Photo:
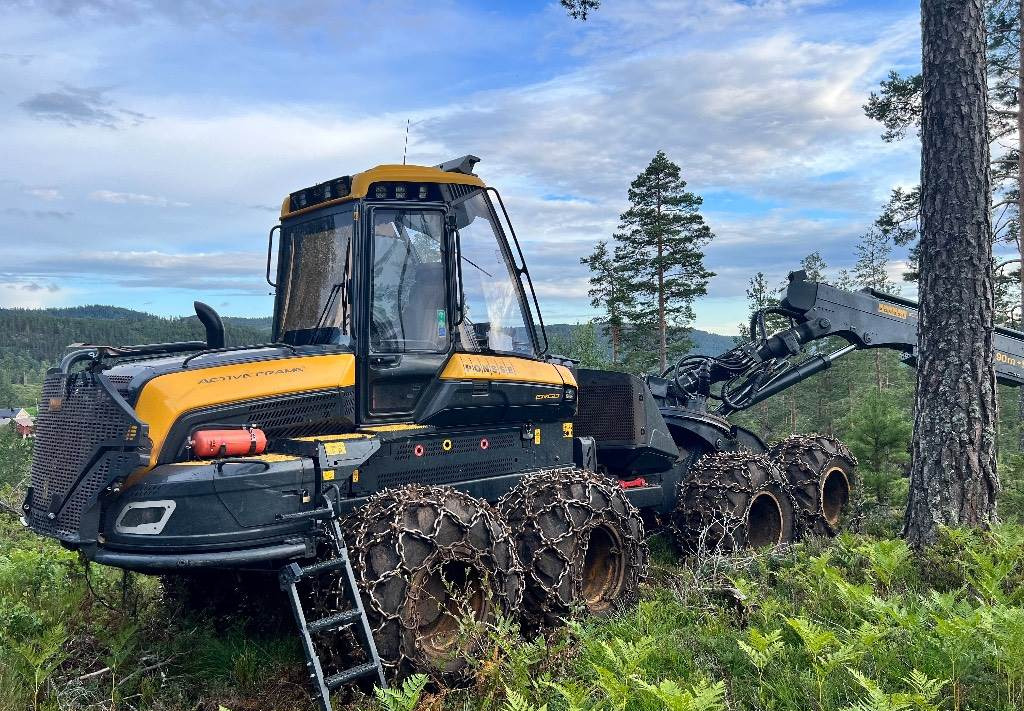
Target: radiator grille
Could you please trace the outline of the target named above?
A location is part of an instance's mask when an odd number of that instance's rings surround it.
[[[631,377],[625,374],[615,373],[602,373],[598,376],[588,377],[582,374],[579,384],[579,403],[577,415],[574,421],[574,433],[578,436],[592,436],[598,441],[633,441],[637,436],[637,419],[640,391]]]
[[[31,472],[33,495],[30,523],[38,532],[66,539],[77,539],[81,517],[93,498],[107,482],[111,466],[119,455],[115,453],[104,457],[97,463],[75,490],[71,491],[72,486],[99,446],[106,442],[124,442],[132,422],[90,375],[80,375],[73,379],[71,388],[65,388],[65,378],[59,374],[48,376],[44,383],[36,424]],[[54,497],[66,498],[61,514],[53,521],[47,515]]]
[[[249,409],[249,418],[252,423],[261,427],[269,437],[277,438],[298,437],[319,434],[332,434],[351,430],[351,422],[340,413],[351,412],[351,407],[344,406],[339,408],[339,392],[333,391],[327,393],[284,399],[253,403]],[[341,393],[351,398],[351,391]]]

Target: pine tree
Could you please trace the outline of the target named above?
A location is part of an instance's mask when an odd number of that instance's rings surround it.
[[[946,0],[922,0],[923,71],[922,152],[922,206],[920,314],[911,476],[905,523],[906,538],[917,547],[934,541],[941,526],[986,526],[994,522],[999,481],[996,470],[996,437],[997,411],[992,341],[994,311],[989,143],[988,139],[984,20],[981,0],[953,3]]]
[[[618,364],[621,351],[621,341],[623,329],[623,313],[629,302],[630,293],[624,274],[621,246],[616,248],[616,254],[609,254],[607,241],[600,241],[590,256],[581,258],[581,263],[587,265],[591,272],[588,294],[591,298],[591,305],[603,311],[605,316],[602,326],[611,343],[612,366]]]
[[[820,282],[825,280],[825,272],[827,265],[819,251],[814,251],[801,260],[801,269],[806,273],[808,281]]]
[[[899,292],[898,287],[888,278],[888,268],[893,248],[892,242],[885,234],[876,228],[871,228],[864,234],[855,249],[857,260],[853,268],[853,277],[859,286],[866,287],[889,293],[895,294]]]
[[[844,440],[860,462],[861,477],[866,489],[881,503],[886,503],[891,486],[901,476],[900,468],[909,458],[907,450],[911,435],[911,424],[906,412],[899,402],[887,393],[869,390],[860,395],[848,415],[842,422]]]
[[[714,237],[700,212],[702,197],[686,190],[679,166],[669,160],[663,151],[659,151],[648,166],[631,184],[628,194],[631,207],[619,217],[621,222],[616,238],[621,248],[616,250],[616,261],[622,264],[631,300],[624,312],[630,323],[626,338],[630,350],[629,359],[639,370],[657,364],[660,372],[665,370],[670,359],[688,349],[687,331],[693,316],[692,304],[697,297],[706,294],[708,280],[715,275],[704,268],[702,248]]]
[[[750,332],[750,323],[755,313],[767,308],[778,306],[779,299],[768,285],[764,272],[759,271],[749,279],[745,292],[747,299],[748,310],[747,319],[739,325],[740,342],[748,341],[758,335]],[[770,326],[766,324],[767,330],[772,330]]]
[[[833,393],[833,368],[828,368],[820,375],[821,383],[809,390],[814,393],[815,411],[815,429],[831,435],[834,429],[832,413]],[[828,266],[819,251],[814,251],[801,260],[801,268],[806,274],[808,280],[816,282],[826,282],[825,274]],[[831,338],[821,342],[813,342],[807,345],[807,349],[810,353],[829,352],[838,346],[835,342],[843,339]],[[846,345],[843,340],[841,345]]]
[[[991,145],[992,237],[995,242],[1014,246],[1019,256],[1024,258],[1024,245],[1019,238],[1019,219],[1024,192],[1020,189],[1024,176],[1024,117],[1019,110],[1019,98],[1024,92],[1024,58],[1020,50],[1021,27],[1024,22],[1024,2],[1020,0],[985,0],[987,80],[987,133]],[[920,130],[921,124],[923,79],[920,74],[903,76],[892,70],[887,79],[882,81],[878,92],[872,92],[864,108],[866,115],[880,122],[884,128],[882,140],[891,142],[903,139],[911,129]],[[893,191],[874,225],[900,246],[909,246],[911,268],[903,277],[908,281],[917,281],[918,243],[920,235],[920,188],[905,189],[897,187]],[[1024,272],[1019,272],[1012,291],[1018,295],[1017,302],[1024,304]],[[999,286],[1010,288],[1008,276]]]
[[[586,21],[590,12],[597,10],[600,6],[600,0],[560,0],[560,4],[571,18],[582,21]]]

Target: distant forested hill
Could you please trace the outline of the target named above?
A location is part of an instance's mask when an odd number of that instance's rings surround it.
[[[27,384],[40,382],[47,368],[59,360],[68,344],[79,342],[124,345],[204,339],[205,331],[196,317],[164,318],[146,313],[113,306],[91,305],[78,307],[49,309],[0,309],[0,383]],[[270,318],[241,318],[225,317],[226,339],[232,345],[265,342],[270,338]]]
[[[690,352],[691,354],[712,355],[719,355],[733,348],[736,344],[733,336],[726,336],[695,329],[690,331],[689,336],[694,345]],[[570,324],[547,324],[546,329],[549,340],[565,342],[569,340],[573,329],[577,326]],[[600,326],[597,330],[598,341],[606,356],[610,361],[611,353],[611,347],[609,339],[602,332]]]
[[[204,339],[204,329],[195,317],[165,318],[121,307],[102,305],[90,305],[76,307],[41,309],[0,309],[0,383],[29,384],[41,382],[46,370],[59,360],[68,344],[82,342],[102,344],[124,345]],[[258,318],[224,317],[228,344],[235,345],[265,342],[270,339],[271,321],[270,317]],[[695,345],[694,352],[713,355],[726,351],[734,345],[732,337],[695,330],[690,334]],[[568,324],[548,324],[548,338],[567,338],[575,326]],[[609,344],[602,342],[603,346],[610,352]]]

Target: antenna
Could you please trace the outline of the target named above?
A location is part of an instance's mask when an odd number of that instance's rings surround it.
[[[403,165],[407,164],[406,163],[406,158],[407,154],[410,123],[411,119],[407,118],[407,122],[405,134],[405,142],[403,152]]]

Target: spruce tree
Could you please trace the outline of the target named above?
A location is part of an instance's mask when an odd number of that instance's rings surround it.
[[[857,260],[853,268],[853,277],[860,287],[866,287],[893,294],[900,293],[897,285],[888,278],[888,266],[891,258],[893,246],[888,237],[878,229],[872,228],[864,234],[855,249]]]
[[[692,304],[697,297],[706,294],[708,281],[714,275],[704,268],[702,249],[714,237],[700,212],[702,198],[687,190],[678,165],[669,160],[663,151],[658,151],[646,169],[632,182],[628,192],[631,207],[620,216],[619,233],[615,236],[621,248],[616,250],[616,261],[621,265],[630,298],[623,313],[631,323],[625,334],[629,353],[628,359],[634,369],[642,370],[657,364],[660,373],[665,370],[670,358],[682,354],[689,346],[687,334],[693,315]]]

